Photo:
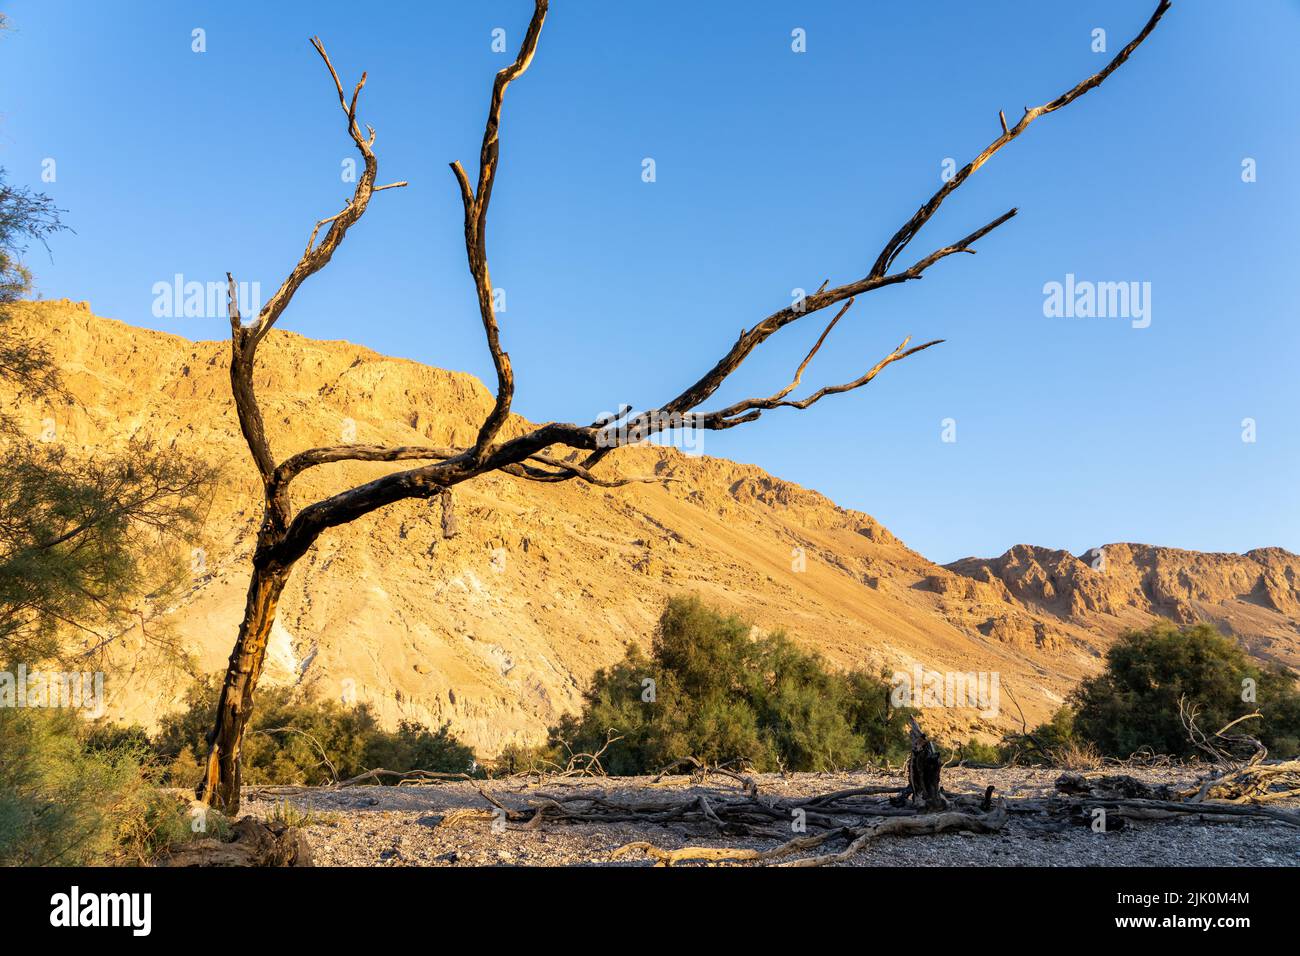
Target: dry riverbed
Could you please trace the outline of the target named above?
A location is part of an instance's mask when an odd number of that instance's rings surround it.
[[[302,790],[287,795],[246,791],[243,811],[262,818],[284,811],[284,803],[308,815],[305,830],[318,866],[492,866],[651,865],[639,852],[613,861],[614,850],[634,841],[648,841],[666,849],[691,845],[772,847],[782,841],[757,837],[721,837],[705,828],[636,823],[577,824],[549,820],[535,830],[455,810],[491,810],[479,787],[511,809],[523,809],[548,794],[602,793],[615,800],[687,798],[703,793],[711,800],[736,796],[741,785],[713,777],[704,785],[676,776],[656,784],[646,777],[530,782],[519,778],[418,786]],[[1098,833],[1084,826],[1057,833],[1036,832],[1013,814],[1004,831],[992,834],[955,833],[909,837],[883,837],[855,856],[849,865],[1132,866],[1300,866],[1300,829],[1272,821],[1132,823],[1118,832]],[[989,770],[946,769],[943,783],[950,792],[976,792],[991,784],[1005,797],[1050,796],[1059,771],[1021,768]],[[901,773],[862,772],[827,774],[756,775],[760,796],[800,797],[863,786],[904,787]],[[1159,769],[1125,771],[1149,784],[1188,782],[1190,773]],[[844,841],[832,841],[821,852],[843,849]]]

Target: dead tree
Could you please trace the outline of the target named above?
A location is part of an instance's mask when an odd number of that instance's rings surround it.
[[[700,379],[664,403],[597,419],[590,424],[548,423],[504,441],[498,437],[511,412],[516,380],[494,310],[487,251],[488,212],[499,161],[501,110],[506,89],[528,69],[536,51],[549,2],[538,0],[515,61],[495,75],[475,182],[458,161],[451,164],[463,203],[465,248],[486,340],[496,373],[496,398],[470,447],[382,446],[354,444],[307,449],[277,463],[269,445],[253,386],[257,350],[303,283],[324,267],[376,192],[405,184],[376,185],[375,133],[363,134],[357,120],[357,101],[367,78],[364,73],[349,99],[319,39],[312,41],[330,74],[352,140],[364,161],[364,171],[345,209],[317,223],[297,265],[249,325],[241,321],[230,276],[231,380],[240,426],[264,486],[264,514],[254,550],[246,608],[221,690],[200,797],[231,812],[239,806],[240,746],[250,716],[277,604],[291,569],[323,532],[407,498],[429,498],[481,475],[498,471],[524,481],[557,482],[576,480],[607,488],[656,478],[604,479],[593,470],[613,449],[673,428],[727,429],[754,421],[775,408],[807,409],[824,398],[862,388],[889,365],[940,343],[936,340],[912,347],[907,339],[854,380],[822,387],[800,400],[791,397],[813,357],[859,295],[918,279],[939,261],[957,253],[974,253],[973,245],[1017,214],[1014,207],[964,237],[898,267],[899,258],[944,202],[988,160],[1040,118],[1069,104],[1107,79],[1148,36],[1171,4],[1162,0],[1142,30],[1103,69],[1047,103],[1028,109],[1012,127],[1000,112],[1001,133],[936,192],[889,238],[865,275],[831,287],[829,280],[805,299],[778,310],[747,329]],[[768,396],[748,398],[715,410],[699,410],[749,356],[780,329],[836,305],[840,306],[787,385]],[[293,510],[290,483],[307,469],[341,461],[422,462]]]
[[[946,805],[940,784],[941,766],[942,762],[937,748],[922,730],[916,718],[911,717],[909,730],[911,746],[907,767],[908,775],[908,785],[907,792],[913,802],[931,810],[941,809]]]

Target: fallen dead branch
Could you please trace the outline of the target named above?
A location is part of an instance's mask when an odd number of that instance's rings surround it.
[[[289,796],[326,791],[333,791],[356,786],[371,785],[395,785],[384,783],[385,779],[395,781],[396,786],[421,786],[474,779],[466,773],[437,772],[421,770],[405,771],[391,771],[381,768],[369,770],[345,780],[334,780],[322,786],[294,785],[265,786],[252,789],[248,795],[251,800],[267,796]]]
[[[1008,817],[1005,810],[998,808],[985,815],[948,811],[932,814],[894,817],[856,828],[843,827],[821,833],[797,837],[769,850],[690,846],[669,851],[645,841],[630,843],[614,851],[611,859],[618,859],[638,850],[657,860],[655,866],[670,866],[675,863],[693,860],[709,862],[768,862],[818,847],[836,837],[849,837],[851,841],[846,849],[841,852],[794,859],[776,865],[795,867],[811,867],[846,862],[874,840],[886,835],[918,835],[957,831],[988,833],[1002,829]]]
[[[438,772],[422,770],[400,771],[391,771],[383,769],[373,769],[338,783],[334,786],[341,788],[379,783],[386,779],[396,779],[396,786],[405,786],[467,780],[473,779],[469,774],[454,772]]]
[[[612,744],[623,739],[623,735],[616,735],[614,730],[610,729],[602,746],[596,750],[588,752],[574,751],[570,743],[561,739],[560,743],[568,754],[568,761],[562,766],[557,762],[550,760],[543,760],[543,769],[534,768],[506,774],[510,778],[536,779],[537,783],[542,785],[579,778],[604,777],[608,775],[601,761]]]
[[[1024,829],[1054,833],[1095,824],[1098,809],[1105,811],[1106,831],[1122,830],[1129,822],[1218,822],[1265,821],[1300,827],[1300,812],[1262,805],[1268,797],[1243,797],[1239,801],[1189,797],[1198,790],[1169,785],[1151,786],[1129,775],[1063,773],[1057,779],[1054,793],[1046,796],[994,798],[993,788],[962,792],[941,789],[925,735],[913,728],[914,756],[905,787],[865,786],[810,796],[782,797],[751,790],[695,789],[682,794],[648,798],[592,789],[574,793],[537,793],[528,798],[524,806],[512,807],[483,789],[479,792],[497,811],[483,811],[472,819],[503,816],[513,830],[535,830],[549,824],[659,826],[686,836],[780,841],[771,846],[689,845],[675,848],[640,839],[614,850],[614,860],[641,853],[659,865],[741,863],[805,867],[845,863],[873,841],[886,836],[930,835],[955,831],[986,833],[1000,831],[1011,817]],[[1252,764],[1245,772],[1275,771],[1269,779],[1296,772],[1297,762],[1276,765]],[[848,844],[835,852],[816,852],[837,839]],[[1236,776],[1216,780],[1244,785]]]
[[[757,796],[758,786],[754,778],[730,769],[731,763],[716,765],[712,765],[690,756],[677,760],[660,770],[651,782],[651,785],[658,785],[680,768],[689,767],[693,768],[689,776],[692,783],[702,783],[711,775],[725,776],[740,783],[751,796]]]
[[[1179,717],[1193,745],[1210,759],[1211,770],[1200,778],[1197,785],[1182,795],[1191,803],[1198,805],[1210,800],[1237,805],[1266,803],[1300,795],[1300,760],[1267,761],[1268,750],[1256,736],[1243,733],[1229,734],[1230,730],[1248,721],[1262,718],[1259,711],[1240,716],[1209,736],[1199,726],[1200,708],[1182,696],[1179,701]],[[1239,756],[1248,750],[1249,756]]]

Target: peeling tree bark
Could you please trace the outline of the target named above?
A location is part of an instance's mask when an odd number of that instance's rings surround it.
[[[457,521],[452,494],[449,490],[445,490],[439,495],[442,508],[441,525],[443,539],[453,539],[458,533]]]
[[[205,778],[199,794],[210,803],[233,814],[238,811],[241,781],[240,749],[253,709],[253,698],[264,664],[268,641],[280,597],[287,579],[287,571],[256,568],[247,595],[245,611],[220,694],[214,727],[208,736],[209,750]]]

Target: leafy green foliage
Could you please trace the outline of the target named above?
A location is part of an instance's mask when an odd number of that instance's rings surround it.
[[[458,740],[447,723],[432,731],[419,723],[402,721],[395,732],[384,732],[373,734],[367,742],[365,760],[368,769],[383,769],[401,772],[416,770],[463,773],[468,773],[476,762],[472,749]]]
[[[1238,728],[1258,738],[1278,756],[1295,754],[1300,744],[1300,698],[1294,674],[1279,666],[1260,664],[1211,626],[1202,624],[1182,629],[1164,621],[1146,629],[1125,634],[1108,650],[1106,668],[1101,674],[1084,680],[1071,697],[1074,735],[1110,756],[1126,757],[1144,748],[1165,754],[1187,757],[1197,754],[1179,718],[1179,700],[1183,697],[1200,708],[1198,724],[1209,735],[1239,716],[1259,710],[1263,716]],[[1242,700],[1247,681],[1254,681],[1254,701]]]
[[[138,599],[175,583],[186,564],[177,548],[160,547],[168,537],[187,540],[197,524],[199,506],[213,477],[212,469],[190,458],[137,443],[118,454],[78,458],[56,443],[37,444],[20,434],[13,418],[0,407],[0,437],[6,440],[0,460],[0,665],[22,660],[30,665],[59,656],[61,632],[69,629],[92,633],[135,611]],[[30,275],[20,261],[29,242],[41,242],[64,227],[50,198],[8,184],[0,168],[0,381],[28,402],[65,396],[52,355],[43,343],[13,332],[9,305],[30,291]]]
[[[474,759],[472,750],[457,740],[446,725],[433,732],[415,722],[403,722],[395,732],[383,731],[368,705],[345,707],[333,701],[306,696],[292,688],[263,687],[242,748],[243,783],[255,785],[319,785],[353,777],[373,768],[394,771],[468,772]],[[154,743],[163,760],[174,762],[168,780],[179,786],[193,786],[199,778],[199,760],[207,751],[206,736],[211,727],[220,685],[216,675],[194,684],[187,697],[185,710],[164,719]]]
[[[1300,750],[1300,698],[1294,674],[1277,665],[1263,665],[1249,657],[1241,647],[1206,623],[1180,629],[1168,621],[1125,634],[1109,649],[1104,672],[1083,681],[1050,720],[1034,729],[1031,734],[1057,765],[1094,763],[1098,756],[1125,758],[1143,751],[1184,758],[1202,755],[1192,744],[1178,714],[1180,697],[1199,709],[1198,725],[1208,736],[1240,716],[1259,710],[1262,718],[1249,720],[1234,730],[1258,737],[1275,756],[1293,756]],[[1021,758],[1031,762],[1047,762],[1041,753],[1022,744],[1016,748]],[[1242,700],[1249,681],[1254,681],[1254,700]]]
[[[1067,703],[1056,710],[1050,720],[1034,728],[1027,737],[1019,733],[1006,735],[999,750],[1000,763],[1022,763],[1044,765],[1057,765],[1062,763],[1065,756],[1074,752],[1087,744],[1076,736],[1074,722],[1075,710]]]
[[[138,864],[147,862],[162,848],[191,837],[187,804],[158,790],[148,750],[125,738],[89,740],[82,718],[67,710],[0,708],[0,865],[67,865]]]
[[[170,537],[187,538],[196,523],[197,505],[212,473],[195,462],[138,444],[117,455],[78,460],[57,444],[37,445],[21,434],[13,417],[0,404],[0,670],[12,671],[18,662],[34,667],[62,658],[67,634],[100,636],[134,611],[140,597],[160,595],[177,577],[178,562],[158,545]],[[161,792],[150,748],[139,732],[95,729],[70,710],[0,707],[0,865],[78,865],[149,861],[158,850],[191,835],[186,802]],[[10,306],[31,290],[31,276],[21,261],[28,242],[41,242],[63,227],[51,199],[8,184],[0,169],[0,383],[28,402],[66,398],[52,356],[43,343],[14,332]]]
[[[139,599],[177,587],[188,569],[186,544],[197,524],[199,507],[213,476],[209,468],[193,460],[139,443],[116,455],[77,459],[57,444],[41,445],[15,440],[0,459],[0,661],[20,659],[33,663],[59,655],[59,635],[69,627],[97,633],[133,612]]]
[[[950,760],[970,764],[1001,765],[1008,761],[1004,749],[996,745],[972,738],[954,747],[941,747],[940,750],[945,762]]]
[[[8,183],[6,171],[0,167],[0,306],[14,302],[28,294],[31,287],[31,274],[22,263],[21,257],[31,241],[43,243],[47,237],[65,228],[60,219],[60,211],[49,197]]]
[[[48,398],[60,391],[58,372],[48,348],[43,343],[11,332],[8,306],[30,293],[32,284],[31,272],[22,264],[22,256],[31,241],[44,242],[47,237],[63,229],[60,213],[48,196],[8,184],[5,170],[0,167],[0,380],[12,384],[29,400]],[[16,434],[17,430],[12,418],[0,407],[0,433]]]
[[[907,711],[889,708],[886,680],[860,672],[841,674],[829,671],[820,656],[797,649],[782,633],[753,638],[748,621],[719,613],[694,597],[671,599],[661,618],[649,655],[630,645],[623,659],[595,674],[580,715],[565,717],[550,733],[553,754],[566,747],[577,752],[596,753],[606,744],[611,732],[618,737],[600,758],[605,771],[614,774],[651,773],[689,756],[712,765],[743,762],[760,771],[780,769],[818,771],[860,765],[872,757],[899,756],[903,752]]]

